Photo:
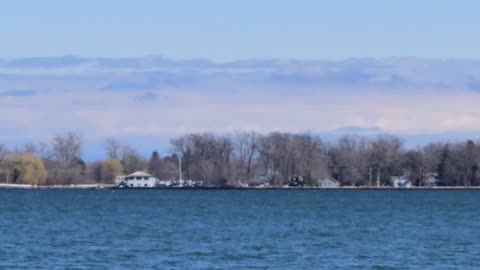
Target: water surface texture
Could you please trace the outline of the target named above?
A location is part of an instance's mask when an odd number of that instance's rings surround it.
[[[465,269],[480,268],[480,191],[399,191],[331,190],[0,190],[0,269],[272,269],[437,269],[452,268]]]

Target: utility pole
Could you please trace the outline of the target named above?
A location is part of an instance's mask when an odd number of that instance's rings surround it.
[[[180,154],[178,159],[179,163],[179,181],[182,181],[182,166],[181,162],[181,158]]]
[[[380,168],[377,168],[377,187],[381,186],[380,185]]]
[[[369,167],[369,187],[373,186],[372,185],[372,169],[373,168]]]

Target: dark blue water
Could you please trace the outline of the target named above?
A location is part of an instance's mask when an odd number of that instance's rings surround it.
[[[463,269],[480,268],[480,192],[472,191],[371,191],[349,190],[344,191],[298,190],[209,190],[0,190],[0,269],[242,269],[433,269],[454,268]]]

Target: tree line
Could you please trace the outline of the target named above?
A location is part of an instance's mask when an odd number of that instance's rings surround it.
[[[0,182],[40,185],[65,185],[76,184],[113,183],[116,176],[143,170],[162,180],[173,180],[179,178],[179,164],[184,179],[201,180],[208,185],[234,185],[239,183],[252,184],[268,183],[274,186],[285,185],[292,177],[302,176],[307,185],[316,186],[321,178],[331,177],[348,186],[389,185],[391,177],[404,175],[415,185],[422,185],[425,173],[435,173],[443,186],[480,186],[480,144],[470,140],[462,142],[436,142],[412,149],[407,148],[402,140],[392,135],[380,135],[375,138],[367,138],[350,136],[342,137],[334,142],[328,142],[313,134],[299,134],[276,132],[261,134],[254,132],[236,132],[231,134],[195,133],[178,136],[170,140],[170,154],[162,157],[158,151],[153,151],[150,157],[143,157],[133,147],[121,144],[116,138],[109,138],[104,141],[105,159],[100,161],[87,162],[82,159],[84,144],[81,134],[71,132],[55,136],[48,142],[34,144],[30,143],[10,149],[0,144]]]

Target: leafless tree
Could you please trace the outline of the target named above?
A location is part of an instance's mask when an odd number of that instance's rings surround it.
[[[444,144],[440,143],[430,143],[422,147],[422,152],[424,160],[425,171],[428,172],[436,172],[438,169],[438,165],[439,167],[442,157],[442,153],[445,146]]]
[[[65,162],[71,164],[77,159],[81,157],[83,144],[82,142],[82,138],[80,134],[73,132],[69,132],[62,135],[55,136],[52,142],[52,148],[54,156],[60,160]]]
[[[260,161],[262,165],[264,177],[268,178],[272,185],[281,185],[295,174],[295,157],[292,152],[293,148],[291,145],[291,134],[285,133],[274,132],[262,138],[259,149],[260,157]]]
[[[110,137],[106,139],[104,143],[105,151],[108,158],[116,159],[118,160],[120,156],[120,153],[121,145],[118,140],[117,141],[114,137]]]
[[[479,149],[476,145],[472,140],[469,140],[465,143],[457,143],[451,147],[451,161],[453,166],[456,173],[456,177],[452,177],[455,181],[455,185],[469,186],[476,182],[477,175],[479,170],[479,166],[480,158]]]
[[[420,185],[423,179],[423,175],[427,172],[424,152],[420,149],[413,149],[415,150],[410,150],[405,153],[403,159],[402,167],[405,175],[408,176],[411,181],[416,185]]]
[[[37,146],[35,144],[31,143],[26,143],[21,147],[16,149],[15,152],[21,154],[35,154],[37,151]]]
[[[313,136],[310,134],[299,134],[292,137],[292,151],[295,158],[294,161],[294,174],[304,176],[308,182],[309,185],[316,185],[320,179],[328,176],[328,157],[325,145],[319,137]]]
[[[193,154],[193,138],[192,140],[193,135],[184,135],[179,137],[171,139],[170,143],[172,147],[171,151],[181,160],[182,164],[182,174],[188,179],[193,179],[193,165],[194,161]]]
[[[139,153],[133,148],[128,146],[123,146],[121,153],[121,163],[126,174],[129,174],[139,170],[147,170],[148,168],[148,161],[141,157]]]
[[[159,151],[154,151],[149,161],[149,172],[153,175],[159,179],[175,179],[178,175],[178,169],[175,161],[170,158],[161,158],[158,152]]]
[[[402,175],[403,173],[401,165],[402,163],[402,156],[404,152],[403,146],[403,142],[399,138],[389,135],[381,135],[376,139],[371,142],[369,157],[369,167],[373,169],[376,173],[376,185],[388,185],[390,180],[390,176],[395,175]]]
[[[91,162],[87,164],[87,171],[88,179],[92,180],[94,182],[101,182],[102,178],[102,174],[101,172],[102,166],[102,162],[98,161],[94,162]]]
[[[0,145],[0,182],[8,178],[11,170],[10,169],[9,163],[7,159],[9,151],[8,151],[7,147],[1,144]]]
[[[39,142],[36,146],[36,153],[40,159],[41,158],[43,160],[47,159],[51,159],[53,155],[50,149],[48,144],[44,142]]]
[[[8,152],[8,151],[7,147],[1,144],[0,145],[0,164],[4,161],[7,156]]]
[[[219,181],[225,184],[232,178],[232,159],[234,148],[234,144],[229,135],[217,136],[210,133],[196,133],[194,134],[188,134],[171,140],[172,147],[172,151],[182,158],[182,170],[185,176],[192,179],[203,179],[207,182],[212,184]]]
[[[369,165],[367,162],[367,158],[371,150],[368,142],[364,138],[348,137],[341,137],[335,145],[330,148],[329,153],[329,162],[330,174],[335,178],[345,184],[354,185],[358,185],[369,184]]]
[[[252,131],[253,132],[235,132],[235,155],[237,166],[237,171],[236,175],[239,180],[244,181],[250,181],[257,166],[256,162],[258,158],[259,151],[260,135]]]
[[[446,185],[463,186],[480,185],[480,144],[471,140],[463,142],[447,143],[433,143],[413,149],[405,149],[401,139],[388,135],[382,135],[372,139],[356,137],[340,137],[337,142],[326,143],[318,136],[310,134],[299,134],[275,132],[265,135],[252,132],[236,132],[233,136],[226,134],[200,133],[188,134],[171,139],[171,143],[173,155],[163,158],[155,151],[149,161],[139,154],[134,148],[126,146],[122,147],[114,138],[108,138],[105,142],[105,150],[108,157],[120,160],[126,174],[139,170],[148,170],[158,178],[171,179],[178,175],[178,162],[181,157],[183,179],[203,180],[207,184],[220,186],[240,182],[267,182],[277,186],[288,183],[293,176],[303,176],[309,185],[314,185],[323,177],[332,176],[345,185],[359,185],[372,184],[389,185],[391,176],[406,175],[416,185],[420,185],[426,172],[438,173],[441,182]],[[0,178],[5,179],[7,174],[11,176],[12,166],[10,161],[14,155],[27,153],[37,156],[43,161],[47,172],[47,184],[71,184],[101,181],[101,162],[94,162],[87,164],[81,159],[82,149],[82,139],[80,135],[70,132],[54,137],[50,146],[44,143],[34,144],[27,143],[10,151],[4,146],[0,145]]]

